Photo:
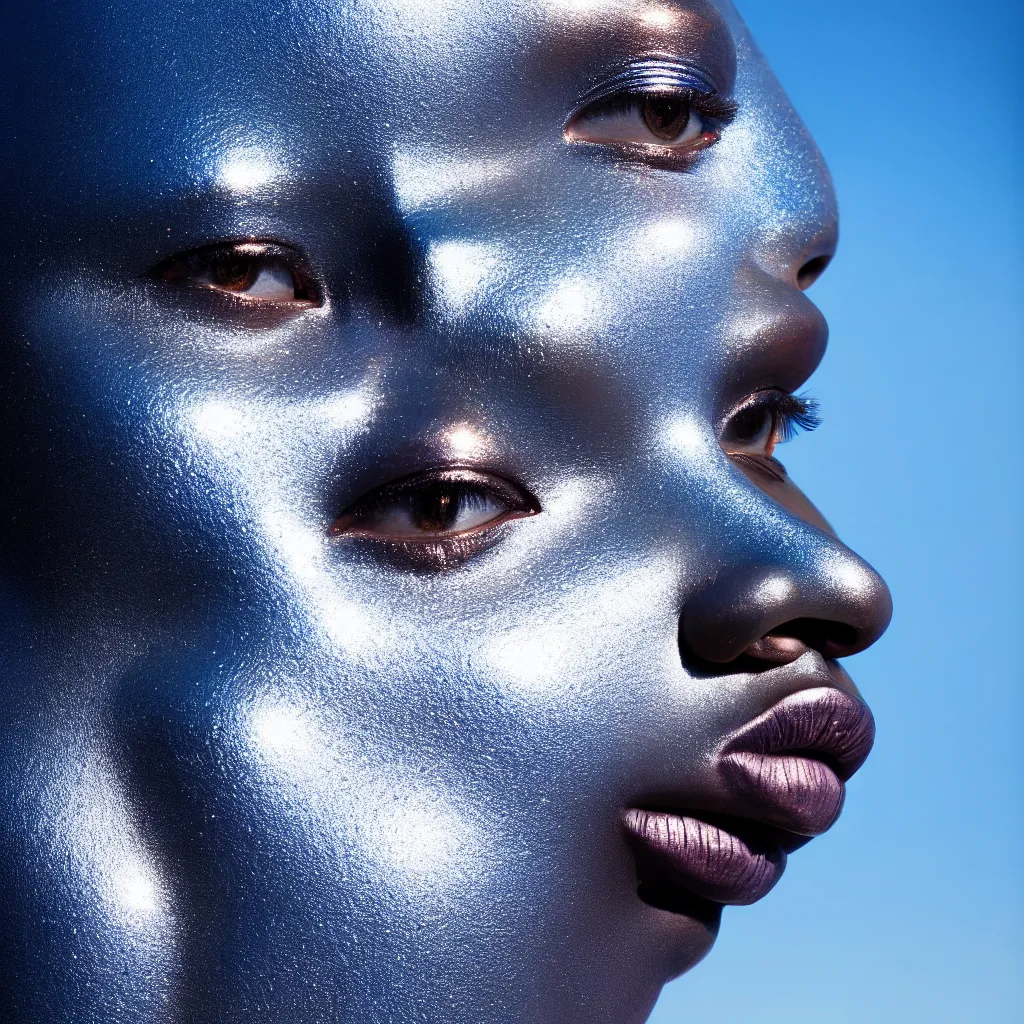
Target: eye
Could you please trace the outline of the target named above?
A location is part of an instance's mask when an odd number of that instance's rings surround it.
[[[735,115],[735,104],[722,99],[715,93],[702,93],[695,89],[660,88],[641,91],[621,91],[588,103],[576,114],[565,130],[565,137],[571,141],[652,147],[677,153],[694,153],[718,142],[721,128]]]
[[[790,440],[800,430],[814,430],[820,423],[817,403],[811,398],[793,395],[778,389],[769,389],[752,394],[728,416],[721,435],[721,444],[727,454],[753,456],[771,460],[777,444]]]
[[[255,303],[316,305],[319,299],[313,279],[302,257],[294,249],[274,243],[258,242],[242,242],[209,246],[176,255],[156,266],[149,274],[152,279],[179,285],[203,288]]]
[[[478,536],[509,520],[534,515],[539,511],[536,501],[510,482],[493,475],[462,468],[449,468],[417,475],[389,484],[362,497],[339,516],[332,527],[332,534],[397,542],[403,544],[433,544]]]

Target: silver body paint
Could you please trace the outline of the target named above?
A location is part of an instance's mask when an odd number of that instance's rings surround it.
[[[681,629],[702,659],[723,665],[776,625],[805,618],[849,625],[862,648],[882,631],[889,611],[883,583],[799,504],[765,492],[722,452],[716,430],[742,396],[767,385],[798,389],[825,350],[822,318],[795,284],[799,269],[835,247],[835,198],[820,156],[730,4],[613,0],[343,0],[295,5],[253,0],[154,4],[79,0],[17,12],[4,45],[2,467],[3,710],[0,716],[0,875],[3,1020],[22,1022],[642,1022],[664,983],[707,953],[718,918],[655,907],[640,898],[622,810],[650,802],[739,815],[714,764],[724,739],[787,695],[812,686],[851,685],[816,651],[769,671],[694,671],[680,654]],[[499,541],[453,569],[419,570],[327,532],[337,514],[366,491],[409,473],[454,463],[501,474],[536,495],[542,513],[504,526]],[[562,137],[580,97],[651,52],[690,63],[740,103],[737,117],[687,171],[643,164]],[[287,318],[235,311],[146,279],[146,270],[172,254],[227,238],[274,238],[304,251],[323,288],[324,304]]]

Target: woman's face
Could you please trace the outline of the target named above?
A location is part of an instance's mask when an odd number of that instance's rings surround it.
[[[664,983],[708,952],[724,904],[752,903],[773,885],[789,851],[829,826],[871,741],[871,719],[835,658],[874,642],[890,614],[885,584],[838,540],[772,457],[774,444],[815,415],[795,394],[823,357],[827,328],[803,291],[829,260],[837,240],[834,196],[821,158],[729,3],[704,0],[330,0],[294,5],[256,0],[62,3],[20,10],[7,35],[2,250],[5,672],[13,684],[2,724],[4,956],[10,1020],[227,1021],[642,1022]]]

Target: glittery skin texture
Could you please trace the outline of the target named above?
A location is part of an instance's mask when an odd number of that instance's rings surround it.
[[[809,689],[856,691],[830,658],[873,643],[890,614],[884,583],[835,538],[790,480],[747,472],[723,453],[717,434],[728,411],[758,388],[799,389],[822,356],[827,330],[796,275],[836,245],[835,197],[818,152],[729,3],[639,0],[403,0],[272,3],[267,0],[43,0],[5,15],[3,75],[0,570],[0,1018],[13,1024],[423,1022],[458,1024],[643,1022],[666,980],[696,963],[712,945],[719,918],[713,852],[696,896],[629,823],[656,812],[651,841],[708,819],[728,837],[784,814],[756,785],[766,747],[727,745],[782,700]],[[497,474],[535,496],[541,513],[504,524],[482,549],[437,565],[329,533],[335,518],[365,492],[411,473],[455,464]],[[687,67],[740,105],[719,141],[686,166],[563,138],[579,99],[652,54]],[[203,245],[251,237],[303,252],[323,302],[299,311],[246,305],[146,277],[162,260]],[[756,662],[743,652],[786,623],[817,624],[797,658]],[[837,807],[833,772],[805,829],[816,832]],[[810,782],[847,753],[825,752],[793,769]],[[790,799],[788,761],[762,772]],[[757,742],[802,730],[771,717]],[[797,842],[781,841],[762,857],[776,864]],[[657,881],[638,895],[638,864]]]

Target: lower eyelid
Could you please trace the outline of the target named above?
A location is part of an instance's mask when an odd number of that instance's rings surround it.
[[[401,532],[401,528],[389,533],[386,524],[362,526],[357,521],[349,526],[344,526],[332,531],[341,534],[348,533],[353,536],[360,536],[367,539],[378,538],[398,543],[441,543],[448,539],[470,536],[484,532],[507,521],[518,518],[524,518],[534,513],[514,510],[507,510],[495,514],[491,518],[473,526],[444,533],[434,532],[410,528],[408,532]]]
[[[373,527],[361,525],[358,520],[350,522],[336,521],[328,531],[330,535],[373,545],[381,545],[396,549],[405,547],[423,549],[431,547],[443,548],[447,545],[465,546],[470,545],[489,546],[492,541],[497,539],[499,531],[511,522],[536,515],[538,511],[512,509],[498,514],[491,519],[473,527],[444,534],[434,534],[424,531],[404,533],[400,532],[390,533]]]
[[[535,513],[520,513],[500,517],[489,525],[469,532],[441,537],[404,538],[362,534],[358,531],[342,537],[352,551],[376,563],[398,570],[434,573],[457,568],[499,544],[515,519],[525,517]]]
[[[727,453],[734,463],[746,469],[750,469],[771,481],[777,483],[785,481],[788,476],[784,466],[773,456],[768,456],[743,452],[731,452]]]

